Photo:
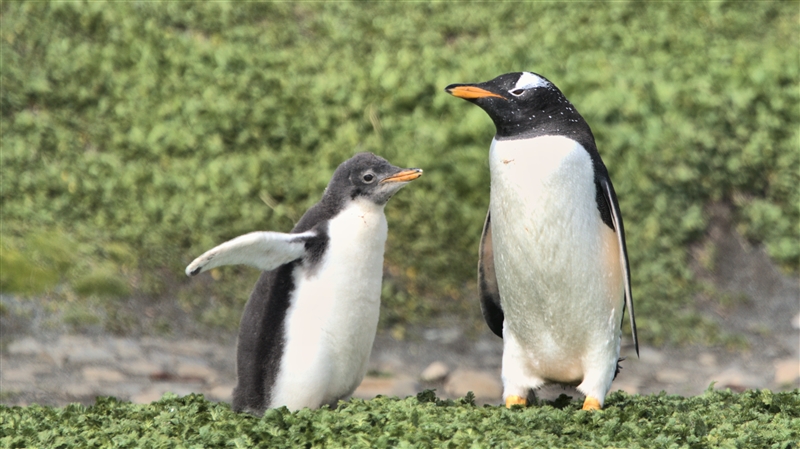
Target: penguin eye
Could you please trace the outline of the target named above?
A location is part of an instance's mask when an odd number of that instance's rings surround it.
[[[523,94],[525,91],[525,89],[520,89],[517,89],[510,91],[511,94],[515,96],[519,96]]]
[[[362,180],[366,183],[372,183],[375,179],[375,175],[371,173],[367,173],[362,176]]]

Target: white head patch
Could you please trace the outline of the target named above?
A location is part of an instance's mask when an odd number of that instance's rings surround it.
[[[537,75],[530,72],[523,72],[516,84],[513,90],[522,89],[529,89],[539,87],[545,87],[551,85],[548,81],[541,77]]]

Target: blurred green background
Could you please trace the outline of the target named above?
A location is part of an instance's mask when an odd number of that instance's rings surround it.
[[[798,49],[800,15],[796,2],[624,3],[319,3],[3,2],[0,11],[2,63],[2,139],[0,292],[45,304],[77,327],[93,324],[118,333],[137,328],[138,310],[118,306],[126,300],[177,304],[210,329],[234,329],[258,272],[244,267],[228,267],[191,281],[183,275],[184,266],[203,251],[227,239],[255,230],[288,231],[307,208],[317,201],[336,166],[357,151],[373,151],[399,166],[424,168],[425,176],[403,190],[386,207],[389,224],[381,326],[401,338],[407,325],[457,319],[467,328],[482,329],[475,285],[477,247],[489,193],[487,151],[495,129],[483,111],[442,92],[449,83],[483,81],[506,72],[528,70],[542,74],[559,86],[590,124],[617,191],[626,226],[640,336],[647,344],[730,342],[697,311],[699,295],[724,305],[726,298],[692,272],[688,247],[701,241],[709,225],[708,207],[721,203],[731,209],[734,228],[755,244],[763,244],[773,261],[794,276],[800,267],[800,101]],[[713,248],[704,248],[702,264],[713,271]],[[159,328],[170,333],[169,321]]]

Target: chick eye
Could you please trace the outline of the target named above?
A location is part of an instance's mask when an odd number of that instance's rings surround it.
[[[523,89],[516,89],[512,91],[510,91],[511,94],[515,96],[519,96],[523,94],[526,91]]]
[[[372,183],[375,179],[375,175],[371,173],[367,173],[362,176],[362,180],[366,183]]]

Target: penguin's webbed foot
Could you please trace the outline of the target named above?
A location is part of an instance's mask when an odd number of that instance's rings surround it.
[[[599,400],[593,397],[589,396],[588,395],[585,399],[584,404],[583,402],[582,410],[589,410],[591,411],[596,410],[600,410],[603,408],[602,407]]]
[[[527,406],[527,398],[519,396],[513,395],[506,397],[505,403],[506,407],[506,408],[510,408],[515,405],[518,405]]]

